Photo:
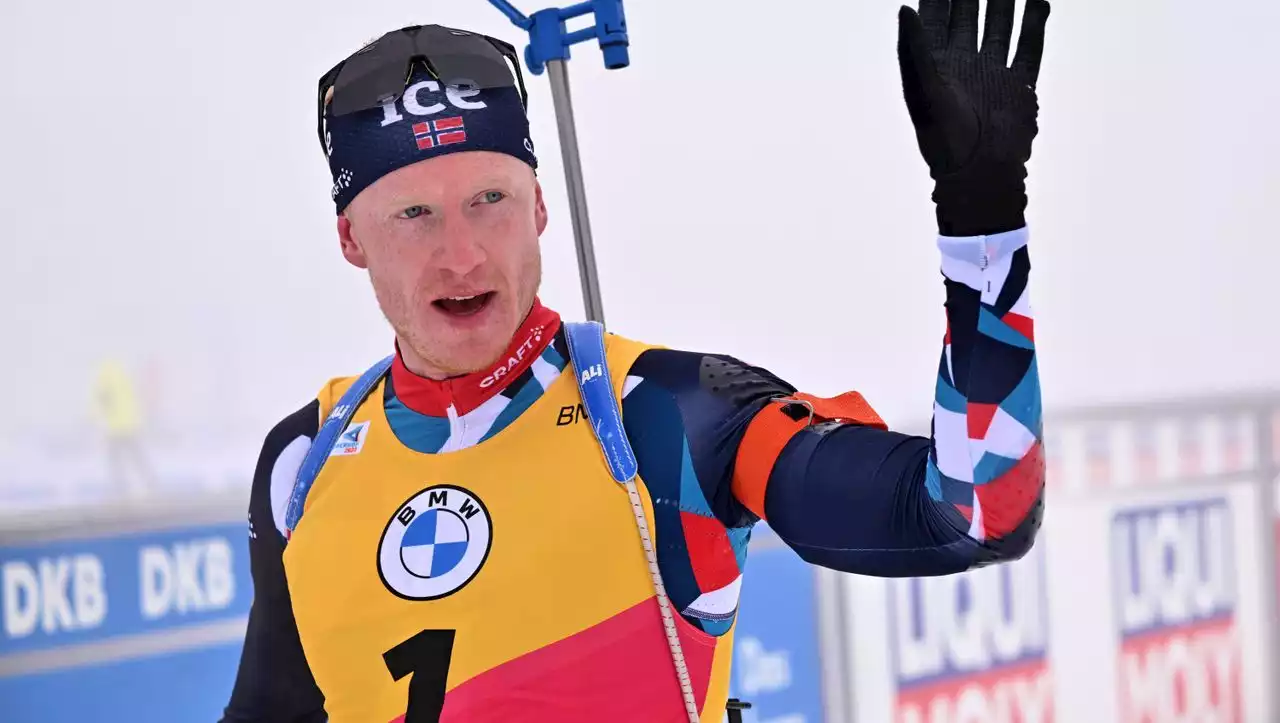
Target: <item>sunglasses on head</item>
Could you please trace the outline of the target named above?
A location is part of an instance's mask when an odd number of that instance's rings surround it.
[[[421,64],[433,78],[443,85],[477,89],[518,88],[523,107],[527,108],[528,97],[515,48],[509,44],[489,36],[436,25],[406,27],[388,32],[339,63],[322,76],[319,82],[317,101],[317,130],[321,145],[327,149],[324,129],[326,112],[336,117],[379,107],[396,99],[404,92],[416,64]]]

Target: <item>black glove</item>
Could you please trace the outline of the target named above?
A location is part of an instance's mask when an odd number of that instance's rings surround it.
[[[1026,165],[1038,127],[1036,87],[1043,51],[1045,25],[1051,8],[1046,0],[1028,0],[1017,50],[1011,67],[1008,62],[1016,0],[989,0],[982,45],[978,47],[979,0],[919,0],[919,13],[905,6],[900,9],[898,51],[906,102],[922,153],[935,183],[934,197],[940,233],[951,236],[972,236],[1013,230],[1024,226]]]

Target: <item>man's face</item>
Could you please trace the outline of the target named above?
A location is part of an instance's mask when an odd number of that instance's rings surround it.
[[[368,269],[378,304],[396,332],[404,359],[413,371],[438,378],[469,373],[486,368],[502,354],[530,308],[541,282],[539,238],[547,223],[547,213],[533,169],[521,161],[505,154],[470,150],[446,155],[405,166],[379,179],[355,197],[337,221],[344,257],[355,266]]]

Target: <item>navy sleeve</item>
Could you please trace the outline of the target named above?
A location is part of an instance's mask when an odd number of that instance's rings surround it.
[[[795,394],[796,388],[766,371],[726,356],[666,350],[646,351],[630,370],[637,385],[623,403],[624,419],[646,483],[653,478],[679,507],[685,542],[696,539],[697,512],[713,517],[732,533],[753,525],[759,512],[782,540],[807,561],[837,570],[884,577],[943,575],[1021,557],[1030,549],[1042,521],[1044,477],[1040,396],[1028,286],[1030,267],[1025,230],[973,238],[941,238],[948,327],[935,386],[932,434],[913,436],[856,421],[819,419],[793,434],[778,453],[770,452],[763,468],[763,510],[749,511],[734,494],[735,468],[747,430],[765,406]],[[705,593],[710,585],[687,585],[686,600]],[[672,521],[666,540],[678,539],[681,529]]]
[[[294,618],[282,560],[285,540],[275,525],[271,495],[272,477],[281,453],[298,438],[313,439],[318,427],[319,403],[314,401],[281,421],[267,436],[255,470],[249,508],[251,536],[249,543],[254,596],[238,673],[230,701],[224,712],[221,723],[322,723],[327,719],[323,709],[324,701],[305,660]]]
[[[767,478],[764,515],[781,538],[808,561],[838,570],[885,577],[943,575],[1022,557],[1031,547],[1041,523],[1044,501],[1041,404],[1028,285],[1030,264],[1026,228],[1008,233],[968,238],[939,238],[946,295],[947,328],[936,381],[931,436],[910,436],[870,426],[833,422],[811,425],[794,434],[777,457]]]
[[[984,553],[982,545],[967,534],[968,522],[930,498],[925,483],[931,440],[870,427],[843,424],[806,429],[792,438],[778,459],[770,478],[766,501],[766,516],[773,530],[806,561],[842,571],[885,577],[941,575],[961,572],[992,556]]]

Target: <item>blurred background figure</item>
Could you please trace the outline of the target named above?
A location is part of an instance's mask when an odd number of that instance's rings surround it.
[[[94,417],[102,431],[110,482],[123,497],[136,500],[142,498],[154,489],[154,479],[144,440],[144,426],[142,402],[135,383],[122,361],[109,357],[100,363],[94,385],[93,404]]]

